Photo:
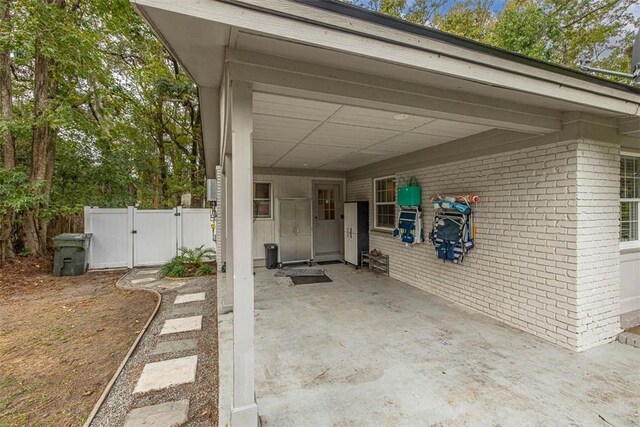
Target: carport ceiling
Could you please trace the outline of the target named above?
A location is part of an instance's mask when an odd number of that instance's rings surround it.
[[[490,130],[490,127],[413,115],[317,101],[256,92],[254,96],[254,165],[261,167],[294,168],[345,171],[411,152]]]

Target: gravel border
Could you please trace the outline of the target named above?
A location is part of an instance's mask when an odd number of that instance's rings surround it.
[[[82,427],[87,427],[91,424],[102,405],[127,362],[136,348],[152,321],[155,317],[161,305],[162,297],[160,293],[153,289],[140,289],[140,290],[152,293],[157,296],[156,306],[144,326],[141,330],[116,371],[103,392]],[[127,272],[117,280],[115,287],[121,289],[131,289],[122,286],[123,281],[131,272]]]
[[[184,279],[185,285],[177,289],[161,289],[165,285],[174,286],[177,281],[158,278],[155,282],[131,284],[131,280],[150,276],[142,276],[139,272],[145,269],[137,269],[131,271],[122,281],[123,287],[129,289],[146,289],[158,291],[162,298],[159,309],[136,348],[131,355],[90,425],[96,427],[123,425],[127,413],[132,409],[170,401],[189,399],[189,419],[185,426],[212,426],[217,424],[218,386],[217,321],[215,283],[216,276],[209,276]],[[198,364],[195,383],[176,386],[161,390],[133,395],[133,390],[146,363],[198,354]],[[188,317],[193,314],[173,314],[175,296],[180,294],[206,291],[206,300],[198,303],[203,307],[202,330],[158,336],[166,318]],[[197,349],[152,355],[156,342],[187,339],[195,337],[198,341]]]

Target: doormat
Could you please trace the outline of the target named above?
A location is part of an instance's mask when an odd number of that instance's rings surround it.
[[[327,283],[333,281],[329,277],[323,274],[322,276],[296,276],[290,277],[294,285],[314,284],[317,283]]]
[[[319,265],[324,265],[339,264],[343,264],[343,261],[337,260],[333,260],[331,261],[321,261],[316,263]]]
[[[320,268],[284,268],[279,270],[275,273],[275,277],[285,277],[306,276],[324,276],[324,270]]]

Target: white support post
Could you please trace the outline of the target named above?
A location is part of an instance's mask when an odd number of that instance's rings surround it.
[[[219,314],[224,314],[233,310],[234,297],[233,284],[234,267],[233,248],[233,217],[232,213],[233,195],[232,189],[233,185],[233,170],[231,156],[230,154],[225,154],[225,162],[224,199],[223,204],[224,214],[223,218],[224,222],[223,231],[225,235],[224,242],[224,258],[226,267],[225,280],[221,283],[222,287],[220,295],[222,300],[219,306]]]
[[[255,398],[254,333],[254,285],[252,252],[253,216],[252,202],[253,182],[252,138],[253,129],[252,112],[252,87],[250,83],[233,81],[232,86],[232,106],[231,110],[232,136],[232,156],[231,160],[233,179],[232,191],[233,289],[234,299],[233,322],[233,397],[231,419],[231,427],[258,427],[258,413]]]

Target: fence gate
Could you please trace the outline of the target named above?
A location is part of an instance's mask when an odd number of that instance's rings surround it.
[[[181,247],[194,248],[198,247],[215,248],[211,226],[210,209],[184,209],[180,207],[162,210],[139,210],[133,207],[122,209],[105,209],[85,207],[85,232],[93,234],[89,255],[90,269],[161,265],[176,255]]]

